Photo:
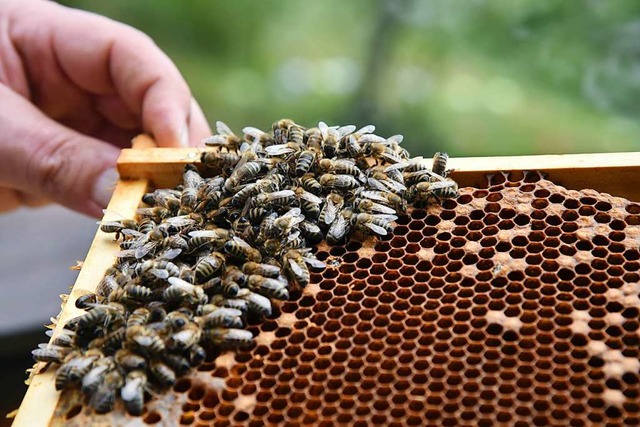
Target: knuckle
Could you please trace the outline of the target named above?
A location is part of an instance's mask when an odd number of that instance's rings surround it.
[[[72,138],[66,134],[53,139],[45,140],[40,145],[31,158],[28,167],[28,175],[40,190],[43,195],[49,195],[56,199],[58,199],[72,190],[72,184],[78,178],[73,165],[73,159],[76,154],[77,148]]]

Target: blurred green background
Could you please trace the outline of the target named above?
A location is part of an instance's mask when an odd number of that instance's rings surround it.
[[[404,133],[406,146],[415,156],[443,149],[456,156],[497,155],[640,150],[640,126],[636,120],[640,111],[640,1],[494,0],[361,0],[287,1],[63,0],[64,4],[100,13],[148,32],[179,66],[211,123],[222,119],[237,131],[249,124],[265,128],[278,118],[289,117],[308,127],[322,119],[331,124],[376,124],[381,135]]]

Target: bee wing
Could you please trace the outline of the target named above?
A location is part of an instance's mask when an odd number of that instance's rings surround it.
[[[361,136],[359,140],[359,142],[363,144],[366,143],[383,143],[386,141],[385,138],[379,136],[374,134],[366,134],[362,136]]]
[[[355,132],[355,135],[361,136],[359,135],[369,134],[373,133],[375,130],[375,126],[373,125],[367,125]]]
[[[251,247],[247,242],[236,236],[234,236],[233,239],[237,244],[245,248],[251,248]]]
[[[298,207],[294,207],[285,213],[281,218],[290,217],[296,217],[296,218],[301,216],[301,209]]]
[[[159,279],[167,279],[169,278],[169,274],[167,270],[157,269],[153,268],[147,271]]]
[[[249,126],[243,128],[242,131],[246,136],[250,136],[251,137],[255,140],[259,140],[260,138],[264,133],[263,131],[259,129],[254,127]]]
[[[293,241],[299,237],[300,233],[300,231],[297,231],[290,233],[288,237],[287,238],[288,242],[289,242]]]
[[[409,160],[399,162],[395,164],[389,166],[384,169],[384,172],[388,172],[392,170],[404,169],[408,167],[416,164],[423,163],[427,164],[425,159],[421,156],[417,157],[416,157]]]
[[[385,228],[382,227],[376,224],[369,222],[365,223],[364,224],[364,225],[376,233],[380,235],[384,236],[388,234]]]
[[[295,192],[292,190],[283,190],[275,192],[271,193],[268,194],[274,198],[278,198],[282,197],[283,198],[290,197],[295,195]]]
[[[360,193],[360,195],[366,198],[371,200],[375,200],[381,202],[387,202],[387,199],[381,194],[375,191],[369,191],[365,190]],[[386,188],[384,191],[386,192]]]
[[[354,125],[345,125],[347,126],[342,126],[337,129],[337,132],[339,137],[343,137],[354,132],[356,128]]]
[[[374,178],[368,178],[368,182],[369,186],[376,190],[384,192],[386,192],[390,189],[386,186],[380,181]],[[365,193],[369,193],[367,192],[363,192],[363,194]]]
[[[396,215],[392,214],[375,214],[374,216],[378,219],[380,219],[390,222],[397,220],[398,218]]]
[[[229,126],[225,123],[221,121],[216,121],[216,129],[219,135],[234,135],[232,131]]]
[[[314,203],[319,204],[323,202],[323,200],[319,197],[305,190],[302,190],[304,191],[300,194],[300,198],[301,198]]]
[[[195,224],[195,220],[185,215],[181,215],[183,216],[170,217],[166,219],[165,219],[163,223],[168,225],[170,226],[179,227],[183,227],[193,225]]]
[[[186,291],[190,292],[195,286],[184,280],[177,277],[169,277],[167,280],[171,285]]]
[[[280,144],[276,145],[272,145],[265,148],[265,152],[266,151],[268,155],[276,156],[280,155],[294,152],[295,150],[287,145],[288,144]]]
[[[195,230],[188,233],[189,237],[203,237],[214,238],[221,237],[216,229],[213,230]]]
[[[114,216],[118,218],[119,219],[127,219],[126,217],[115,211],[107,209],[103,209],[102,212],[105,216]]]
[[[401,144],[403,140],[403,138],[404,138],[402,134],[397,134],[388,138],[387,141],[392,142],[390,143]]]
[[[327,138],[328,134],[328,127],[326,123],[322,121],[321,120],[318,124],[318,128],[320,131],[323,138],[323,139]]]
[[[326,201],[325,212],[325,220],[326,224],[330,224],[333,223],[336,218],[338,212],[338,208],[334,203],[330,197],[327,197]]]
[[[328,234],[337,237],[342,237],[345,235],[348,224],[347,220],[340,214],[331,225]]]
[[[142,258],[151,252],[158,244],[158,242],[152,241],[144,244],[135,248],[134,256],[138,259]]]
[[[124,250],[120,251],[115,254],[116,258],[122,259],[127,258],[134,258],[135,256],[135,249],[127,249],[129,250]]]
[[[291,269],[294,274],[294,275],[298,276],[303,274],[303,270],[302,269],[293,259],[289,259],[288,262]]]
[[[373,202],[372,206],[372,210],[381,214],[388,214],[392,215],[396,213],[394,209],[387,206],[383,205],[382,204]]]
[[[394,153],[386,152],[386,151],[380,154],[381,158],[382,157],[386,160],[393,163],[397,163],[402,162],[403,159]]]
[[[397,192],[401,192],[406,191],[406,186],[399,182],[392,179],[387,179],[381,182],[388,187],[390,189]]]
[[[220,135],[213,135],[202,140],[202,143],[206,145],[207,146],[213,146],[211,147],[219,146],[223,146],[228,144],[226,138]]]
[[[321,269],[326,267],[325,263],[315,258],[309,257],[303,257],[304,261],[312,267],[315,268]]]
[[[442,179],[442,181],[438,181],[430,183],[429,188],[430,190],[434,190],[446,188],[453,187],[456,185],[455,181]]]
[[[174,259],[178,256],[179,256],[182,251],[182,249],[178,248],[171,248],[163,251],[157,258],[157,259],[166,260],[170,260]]]

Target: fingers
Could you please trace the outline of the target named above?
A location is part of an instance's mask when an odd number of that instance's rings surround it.
[[[189,145],[199,147],[204,147],[202,140],[211,135],[211,131],[204,115],[199,105],[193,97],[191,103],[191,111],[189,125]]]
[[[16,199],[23,203],[36,203],[49,199],[86,214],[99,217],[113,190],[117,176],[115,165],[119,152],[117,148],[96,139],[82,135],[55,122],[47,117],[25,99],[5,86],[0,86],[0,127],[3,131],[0,135],[0,186],[14,190],[8,200],[15,205]]]
[[[186,145],[192,136],[207,133],[209,128],[199,107],[192,112],[192,100],[190,90],[175,65],[147,36],[132,28],[100,16],[59,6],[52,2],[13,2],[17,7],[12,8],[11,38],[22,55],[22,59],[31,75],[36,75],[43,67],[60,68],[62,75],[84,90],[93,94],[112,96],[119,98],[138,120],[144,130],[152,134],[160,146],[173,146]],[[42,62],[43,53],[52,48],[55,60]],[[108,115],[107,119],[128,124],[126,117]],[[43,78],[51,83],[52,73],[45,73]],[[43,87],[39,91],[46,95],[47,88]],[[112,111],[104,107],[101,111]]]

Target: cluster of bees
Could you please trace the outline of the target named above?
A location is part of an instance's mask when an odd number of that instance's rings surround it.
[[[253,345],[253,334],[244,328],[247,323],[273,314],[272,300],[288,300],[291,286],[305,287],[310,279],[309,269],[326,267],[312,254],[312,246],[326,239],[331,244],[342,244],[349,236],[384,235],[391,233],[398,213],[405,212],[408,203],[419,205],[457,196],[457,183],[447,177],[447,153],[436,153],[433,160],[411,157],[401,145],[402,135],[386,138],[375,135],[373,125],[356,130],[354,126],[328,126],[321,121],[317,127],[306,129],[285,118],[273,124],[271,133],[247,126],[241,138],[221,122],[217,122],[217,134],[204,141],[215,148],[201,154],[202,175],[193,163],[184,169],[183,183],[174,189],[158,189],[145,195],[136,220],[125,219],[100,223],[102,232],[114,233],[121,242],[116,264],[109,269],[94,293],[82,295],[75,304],[87,312],[70,320],[52,340],[32,352],[37,361],[59,364],[56,375],[56,389],[79,387],[97,413],[110,412],[119,394],[129,414],[141,415],[146,396],[170,387],[181,376],[219,350]]]

